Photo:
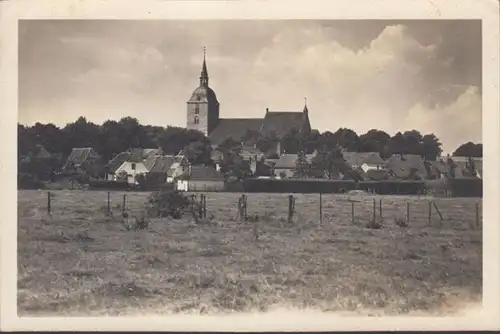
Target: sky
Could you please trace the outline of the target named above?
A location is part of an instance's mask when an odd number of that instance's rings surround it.
[[[126,116],[136,117],[142,124],[186,126],[186,102],[198,84],[205,46],[210,84],[219,99],[221,118],[262,118],[266,108],[277,111],[301,111],[306,97],[312,127],[321,131],[335,131],[341,127],[351,128],[360,134],[372,129],[383,130],[393,136],[396,132],[415,129],[424,134],[433,133],[442,141],[444,151],[450,153],[466,141],[482,142],[481,63],[481,21],[453,20],[386,21],[382,20],[250,20],[246,21],[102,20],[32,20],[19,22],[19,92],[18,117],[21,124],[53,123],[61,127],[83,115],[90,121],[100,124],[108,119],[118,120]]]

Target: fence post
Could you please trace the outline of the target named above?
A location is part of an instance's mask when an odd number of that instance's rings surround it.
[[[410,217],[411,219],[410,214],[410,204],[411,203],[407,202],[407,223],[410,224]]]
[[[377,221],[376,220],[376,201],[377,200],[373,199],[373,222]]]
[[[439,209],[434,201],[433,202],[434,208],[435,208],[439,216],[440,216],[441,222],[441,224],[444,219]]]
[[[322,194],[320,191],[320,223],[321,225],[323,220],[322,218],[323,214],[322,201]]]
[[[355,223],[354,219],[355,213],[354,205],[354,201],[352,201],[351,204],[351,216],[353,225]]]
[[[109,215],[111,211],[110,206],[110,192],[108,192],[107,195],[107,212]]]
[[[203,195],[203,218],[207,218],[207,195]]]
[[[51,213],[51,193],[49,190],[48,194],[47,205],[47,214],[50,215]]]
[[[432,223],[432,203],[433,202],[429,201],[428,206],[428,225],[431,225]]]
[[[122,216],[126,215],[125,214],[126,204],[126,194],[123,195],[122,206]]]
[[[243,200],[244,204],[243,208],[244,212],[244,219],[246,222],[247,218],[247,198],[246,194],[243,194]]]
[[[480,226],[479,211],[479,204],[477,203],[475,204],[476,218],[476,227],[479,228]]]
[[[289,195],[288,208],[288,221],[291,222],[293,217],[293,195]]]
[[[379,202],[379,211],[380,219],[384,218],[383,217],[382,210],[382,199],[380,199]]]

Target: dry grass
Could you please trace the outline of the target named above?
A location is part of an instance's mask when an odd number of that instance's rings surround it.
[[[145,230],[127,231],[120,220],[122,193],[111,193],[113,216],[105,216],[107,192],[87,191],[56,191],[52,203],[53,213],[50,218],[46,214],[47,193],[40,191],[19,191],[18,276],[18,310],[20,315],[116,315],[146,313],[206,313],[252,311],[264,311],[282,307],[309,308],[333,312],[349,311],[375,315],[411,314],[417,312],[440,314],[456,311],[464,304],[480,302],[482,290],[482,231],[471,227],[475,222],[475,199],[435,199],[446,220],[440,224],[438,214],[433,214],[433,224],[428,227],[427,200],[410,197],[385,197],[382,220],[377,209],[377,220],[382,226],[378,229],[367,228],[366,224],[372,219],[373,197],[357,198],[355,223],[351,223],[351,206],[345,196],[323,195],[324,224],[319,224],[318,195],[297,195],[294,223],[286,220],[288,196],[277,194],[249,194],[248,213],[252,221],[237,222],[237,194],[207,194],[207,209],[215,218],[216,224],[196,224],[189,218],[181,220],[153,219]],[[142,212],[148,193],[127,193],[127,210],[131,217]],[[394,221],[406,216],[406,202],[411,202],[411,218],[408,226],[400,227]]]

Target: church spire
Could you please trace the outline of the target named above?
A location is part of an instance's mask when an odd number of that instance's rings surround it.
[[[206,63],[206,49],[204,46],[203,50],[204,54],[203,60],[202,69],[200,77],[200,85],[204,85],[208,86],[208,79],[209,81],[208,75]]]
[[[307,101],[307,97],[304,98],[305,102],[305,103],[303,111],[304,113],[308,113]]]

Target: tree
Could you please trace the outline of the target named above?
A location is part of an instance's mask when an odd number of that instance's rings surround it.
[[[261,135],[259,131],[248,129],[241,139],[243,143],[248,145],[252,146],[257,143],[257,142],[261,137]]]
[[[221,152],[226,153],[230,151],[235,153],[238,154],[241,152],[241,144],[230,137],[228,137],[222,142],[217,147]]]
[[[452,155],[454,156],[475,157],[481,157],[483,156],[483,152],[482,144],[478,143],[479,144],[475,144],[472,142],[468,142],[466,143],[461,145],[454,151]]]
[[[194,165],[202,164],[205,165],[211,165],[214,163],[211,159],[212,148],[208,142],[204,141],[196,141],[190,143],[183,149],[184,154],[190,163]]]
[[[279,140],[276,134],[277,133],[272,132],[271,133],[265,136],[261,136],[258,140],[256,144],[257,144],[257,147],[261,152],[268,153],[275,148]]]
[[[422,149],[423,155],[426,160],[430,160],[434,161],[441,155],[442,151],[441,147],[442,145],[437,137],[433,134],[427,134],[423,136],[422,141]]]
[[[386,155],[387,148],[390,138],[388,134],[383,131],[372,129],[367,132],[359,137],[358,146],[357,152],[378,152],[382,156]]]
[[[328,149],[323,148],[319,150],[315,156],[312,161],[311,167],[324,172],[329,179],[332,179],[338,176],[341,171],[342,173],[345,169],[345,162],[343,158],[342,153],[340,146],[338,146]]]
[[[348,151],[356,151],[358,147],[359,138],[357,134],[353,130],[345,128],[340,128],[333,134],[337,141],[338,145],[339,145],[344,148]]]
[[[296,164],[296,166],[294,172],[294,176],[298,178],[305,178],[309,176],[309,164],[306,157],[305,152],[301,150],[297,155]]]

